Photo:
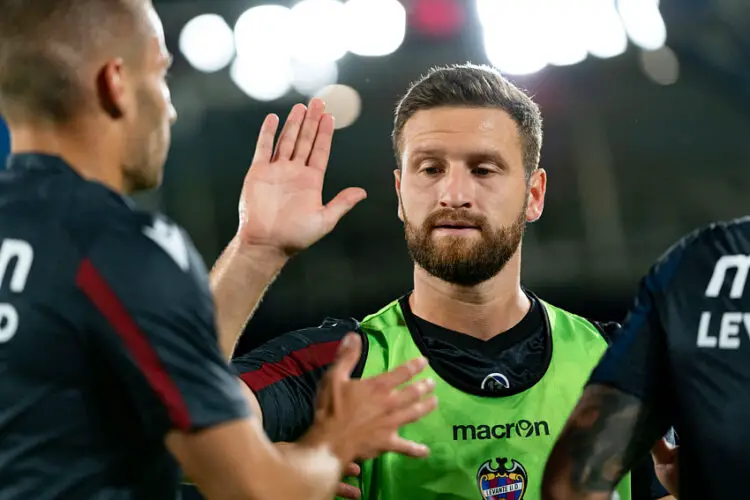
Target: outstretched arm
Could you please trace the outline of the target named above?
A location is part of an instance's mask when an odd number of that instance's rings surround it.
[[[661,435],[661,431],[658,420],[638,398],[608,386],[596,384],[588,387],[571,415],[550,456],[545,470],[542,498],[546,500],[570,499],[587,500],[607,500],[624,475],[645,455]]]
[[[325,112],[325,104],[319,99],[313,99],[307,108],[301,103],[293,107],[277,141],[275,137],[279,122],[275,115],[269,115],[263,123],[258,139],[253,161],[245,179],[240,199],[238,232],[216,263],[211,273],[211,286],[215,302],[220,345],[227,359],[231,358],[237,341],[245,325],[270,284],[290,257],[313,244],[331,231],[341,218],[367,195],[364,190],[357,188],[345,189],[325,205],[322,200],[322,191],[334,130],[334,118]]]

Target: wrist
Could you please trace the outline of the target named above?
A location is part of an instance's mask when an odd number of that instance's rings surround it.
[[[305,435],[301,437],[298,443],[315,449],[324,450],[337,459],[342,469],[357,458],[356,455],[339,435],[337,440],[335,433],[327,431],[317,424],[314,424]]]
[[[252,263],[259,271],[264,271],[273,275],[277,274],[286,264],[289,260],[289,256],[280,249],[266,245],[260,245],[248,242],[244,240],[237,234],[229,245],[234,248],[234,254]]]

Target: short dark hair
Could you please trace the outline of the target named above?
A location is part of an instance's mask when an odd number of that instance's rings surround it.
[[[522,142],[524,165],[528,176],[538,168],[543,135],[541,114],[538,106],[526,93],[510,82],[497,70],[489,66],[468,63],[433,68],[424,76],[412,84],[396,107],[392,140],[397,163],[400,167],[401,136],[406,123],[417,111],[446,107],[496,108],[506,111],[517,124]]]
[[[92,104],[87,102],[85,84],[80,81],[80,70],[94,54],[98,56],[110,50],[114,56],[118,50],[132,50],[127,44],[116,44],[124,36],[133,45],[133,31],[139,11],[149,0],[0,0],[0,113],[10,122],[24,122],[45,121],[60,123],[68,121],[83,107]]]

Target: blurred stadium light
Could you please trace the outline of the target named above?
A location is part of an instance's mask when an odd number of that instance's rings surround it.
[[[281,97],[291,90],[294,77],[294,70],[289,59],[268,57],[257,54],[239,54],[232,64],[230,71],[230,76],[233,82],[248,96],[259,101],[271,101]]]
[[[658,0],[618,0],[618,10],[629,38],[633,43],[646,50],[656,50],[664,46],[666,42],[666,27],[658,7]]]
[[[294,69],[292,65],[292,39],[284,34],[290,29],[293,17],[291,9],[278,5],[264,5],[247,9],[238,19],[234,28],[234,34],[237,56],[230,69],[230,76],[234,83],[248,96],[259,101],[271,101],[281,97],[291,90],[294,79]]]
[[[237,20],[234,27],[235,44],[238,57],[250,53],[259,53],[268,54],[268,58],[279,57],[287,59],[291,57],[292,47],[292,39],[286,35],[292,20],[292,13],[289,8],[279,5],[263,5],[247,9]]]
[[[344,4],[336,0],[302,0],[291,8],[291,25],[287,27],[284,35],[291,39],[293,48],[292,55],[295,59],[305,62],[332,62],[341,59],[347,51]]]
[[[260,101],[271,101],[281,98],[293,90],[308,97],[338,82],[341,60],[347,53],[362,57],[381,57],[394,53],[404,43],[408,24],[419,33],[445,38],[455,36],[464,29],[468,2],[456,0],[414,0],[409,3],[409,15],[400,0],[298,0],[289,7],[272,3],[251,7],[239,16],[233,29],[217,14],[205,14],[194,18],[185,25],[180,38],[180,48],[188,62],[199,71],[214,72],[230,65],[229,77],[248,97]],[[590,55],[602,59],[616,57],[627,50],[629,40],[642,50],[641,67],[652,81],[662,84],[672,83],[679,73],[676,57],[671,50],[662,51],[666,43],[666,27],[659,9],[659,0],[474,0],[487,61],[508,75],[524,75],[537,72],[548,66],[566,66],[580,63]],[[667,65],[664,69],[656,66],[662,62]]]
[[[580,3],[583,8],[578,12],[578,18],[581,22],[581,29],[585,34],[588,53],[601,59],[616,57],[626,51],[628,43],[627,35],[614,2],[610,0],[585,0]],[[590,22],[593,18],[597,22]]]
[[[640,63],[643,70],[650,80],[661,85],[670,85],[676,83],[679,77],[679,61],[673,50],[669,46],[665,46],[653,51],[642,51],[640,55]]]
[[[324,87],[334,84],[338,81],[338,67],[336,62],[318,63],[303,62],[292,60],[293,76],[292,87],[300,94],[310,97]]]
[[[326,104],[326,112],[330,113],[335,118],[335,128],[339,129],[347,127],[354,123],[361,113],[361,97],[355,88],[345,85],[338,84],[328,86],[317,92],[316,96],[322,99]]]
[[[561,66],[579,63],[589,54],[602,58],[614,57],[626,51],[628,37],[636,45],[647,50],[655,50],[663,47],[666,41],[666,28],[658,7],[658,0],[567,0],[563,2],[556,0],[476,0],[477,14],[483,29],[486,56],[491,63],[507,74],[520,75],[537,72],[549,64]]]
[[[192,66],[198,70],[207,73],[219,71],[229,65],[234,57],[235,53],[234,39],[232,29],[221,16],[214,14],[203,14],[194,18],[187,23],[182,30],[178,42],[180,51]]]
[[[416,32],[441,38],[456,35],[463,29],[466,18],[466,13],[465,0],[412,0],[410,4],[409,14],[410,18],[409,22]]]
[[[258,101],[271,101],[282,97],[293,89],[303,95],[310,96],[338,81],[339,69],[336,62],[348,53],[364,57],[386,56],[396,51],[405,40],[407,21],[406,8],[397,0],[301,0],[291,7],[272,4],[251,7],[238,17],[233,31],[219,15],[204,14],[189,21],[183,29],[180,39],[180,48],[188,63],[200,71],[213,72],[231,64],[229,75],[233,82],[248,96]]]
[[[349,0],[344,4],[348,51],[358,56],[386,56],[396,51],[403,43],[406,32],[406,10],[398,0]]]

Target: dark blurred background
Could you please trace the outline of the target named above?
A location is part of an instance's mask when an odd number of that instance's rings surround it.
[[[187,228],[209,266],[235,232],[238,195],[261,121],[271,111],[284,118],[292,105],[318,94],[325,97],[339,124],[326,183],[326,200],[346,186],[364,186],[370,197],[347,216],[331,235],[292,261],[273,285],[247,330],[241,351],[287,330],[319,324],[325,316],[362,317],[411,289],[411,267],[396,214],[390,134],[393,107],[410,82],[432,66],[470,61],[493,64],[532,94],[541,106],[546,124],[541,163],[550,176],[544,217],[529,228],[524,247],[524,283],[548,301],[592,318],[621,320],[640,275],[679,236],[711,221],[745,214],[750,176],[750,1],[737,0],[316,0],[255,2],[246,0],[155,1],[176,61],[170,84],[179,115],[163,188],[136,198],[142,206],[160,209]],[[6,131],[0,123],[0,157],[8,153]]]

